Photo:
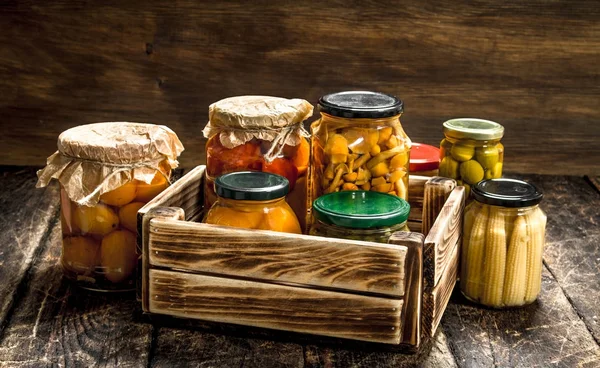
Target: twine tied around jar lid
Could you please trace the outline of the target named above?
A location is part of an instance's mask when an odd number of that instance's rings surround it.
[[[313,107],[308,101],[301,99],[290,99],[267,96],[236,96],[217,101],[209,106],[209,121],[203,131],[204,137],[209,139],[218,134],[220,142],[224,147],[230,149],[246,143],[253,139],[258,139],[273,142],[264,157],[269,162],[279,156],[285,145],[296,146],[301,143],[302,138],[310,136],[301,123],[313,114]]]
[[[178,166],[177,156],[185,149],[176,134],[166,126],[126,122],[109,122],[77,126],[61,133],[58,139],[58,150],[47,159],[47,166],[37,172],[38,180],[36,187],[45,187],[53,179],[58,179],[71,200],[79,205],[92,206],[97,204],[101,195],[117,188],[133,180],[139,180],[149,185],[157,172],[165,175],[159,167],[164,160],[172,170]]]

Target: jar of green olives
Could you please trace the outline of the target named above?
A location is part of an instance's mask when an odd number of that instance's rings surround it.
[[[502,174],[504,147],[500,141],[504,133],[504,127],[496,122],[481,119],[467,118],[459,118],[446,121],[443,125],[445,138],[440,142],[440,154],[439,175],[457,180],[458,184],[466,188],[467,199],[470,195],[471,186],[485,179],[500,178]]]
[[[370,191],[342,191],[326,194],[316,199],[313,203],[312,212],[314,221],[310,229],[310,235],[376,242],[381,243],[386,243],[395,231],[409,231],[407,224],[410,206],[406,201],[394,195]]]

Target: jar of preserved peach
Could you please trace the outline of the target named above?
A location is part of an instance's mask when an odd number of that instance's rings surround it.
[[[215,187],[218,198],[206,215],[203,222],[211,224],[250,229],[268,230],[282,232],[301,234],[300,224],[292,209],[284,199],[289,190],[289,182],[285,177],[271,173],[246,171],[226,174],[219,177],[215,180]]]
[[[137,211],[168,186],[172,169],[178,167],[177,157],[183,150],[183,146],[174,132],[167,127],[141,123],[113,122],[79,126],[63,132],[58,139],[58,151],[48,158],[46,167],[38,172],[38,187],[46,186],[54,178],[60,182],[61,225],[63,236],[61,262],[65,275],[86,289],[102,291],[116,291],[131,290],[135,288],[134,276],[138,258],[137,239]]]
[[[474,186],[472,191],[474,199],[465,209],[461,253],[460,287],[463,294],[470,300],[489,307],[498,308],[520,306],[534,302],[541,289],[542,258],[545,241],[546,214],[538,207],[543,195],[536,187],[523,181],[511,179],[493,179],[481,181]]]
[[[504,147],[500,141],[504,133],[504,127],[496,122],[481,119],[467,118],[456,118],[443,123],[445,137],[440,144],[440,154],[439,175],[457,180],[458,184],[465,187],[467,198],[470,198],[471,187],[484,179],[500,178],[502,174],[504,151]]]
[[[367,190],[388,193],[407,200],[409,157],[411,142],[400,124],[400,116],[403,111],[403,102],[396,97],[376,92],[358,91],[350,91],[326,95],[320,98],[318,106],[322,117],[311,125],[312,141],[311,181],[312,185],[311,196],[313,200],[326,193],[350,190]]]
[[[209,209],[216,201],[214,183],[217,177],[227,173],[250,170],[274,173],[286,177],[289,182],[289,192],[285,199],[294,211],[304,231],[308,213],[307,182],[310,151],[307,132],[302,128],[302,122],[313,114],[313,105],[302,99],[289,99],[266,96],[240,96],[223,99],[209,106],[209,121],[203,132],[208,140],[206,144],[206,155],[207,165],[205,181],[205,209]]]

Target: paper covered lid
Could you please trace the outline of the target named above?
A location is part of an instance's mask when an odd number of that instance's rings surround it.
[[[304,137],[309,136],[302,126],[302,122],[311,116],[313,112],[313,107],[308,101],[301,99],[288,99],[279,97],[263,96],[238,96],[228,98],[215,102],[209,106],[209,121],[203,131],[204,137],[209,139],[218,134],[218,139],[223,146],[230,149],[246,143],[254,139],[258,139],[273,142],[272,148],[264,155],[269,162],[280,153],[284,145],[297,146]]]
[[[220,127],[243,128],[253,129],[260,128],[266,129],[273,128],[282,128],[302,122],[312,115],[313,111],[313,106],[307,101],[303,99],[288,99],[279,97],[263,96],[236,96],[217,101],[209,106],[209,121],[212,126]]]
[[[47,166],[38,172],[38,187],[46,186],[53,178],[59,180],[71,200],[81,205],[96,205],[101,194],[117,188],[132,180],[139,180],[149,184],[159,169],[160,162],[166,161],[172,169],[178,166],[177,158],[184,148],[176,134],[166,126],[127,122],[109,122],[77,126],[62,133],[57,140],[58,151],[47,159]]]

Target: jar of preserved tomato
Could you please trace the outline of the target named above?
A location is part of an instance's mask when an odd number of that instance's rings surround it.
[[[205,208],[209,209],[216,200],[214,182],[217,177],[227,173],[250,170],[274,173],[288,178],[290,189],[286,199],[294,211],[304,230],[308,214],[307,181],[310,150],[307,138],[309,134],[302,128],[302,122],[313,114],[313,105],[302,99],[289,99],[265,96],[240,96],[223,99],[209,106],[209,122],[203,132],[208,141],[206,145],[207,164],[205,186]]]
[[[368,191],[344,191],[326,194],[316,199],[313,204],[312,211],[315,220],[310,229],[310,235],[386,243],[395,231],[409,231],[407,221],[411,206],[405,200],[388,194]]]
[[[312,185],[311,196],[313,200],[324,194],[341,191],[360,190],[383,192],[407,199],[409,160],[411,142],[403,129],[399,119],[403,109],[403,102],[396,97],[376,92],[358,91],[349,91],[326,95],[320,98],[318,106],[322,117],[311,125],[312,141],[311,181]]]
[[[535,186],[519,180],[509,179],[482,180],[474,186],[472,192],[474,199],[465,209],[461,253],[460,287],[463,294],[472,301],[494,308],[521,306],[535,301],[541,289],[542,256],[545,242],[546,214],[538,207],[543,195]]]
[[[443,125],[445,138],[440,142],[440,154],[439,175],[457,180],[458,184],[465,187],[467,198],[469,198],[471,186],[484,179],[500,178],[502,174],[504,151],[504,147],[500,141],[504,133],[504,127],[496,122],[481,119],[465,118],[459,118],[446,121]]]
[[[226,174],[219,177],[215,180],[215,185],[217,200],[206,214],[203,223],[251,229],[256,229],[301,234],[300,224],[292,209],[285,200],[289,190],[289,182],[285,177],[271,173],[246,171]]]
[[[168,186],[172,169],[178,166],[177,157],[183,150],[183,146],[174,132],[167,127],[148,124],[115,122],[83,125],[65,131],[58,137],[58,151],[48,158],[46,167],[38,172],[37,188],[45,186],[54,178],[60,182],[61,226],[63,236],[61,262],[66,277],[75,281],[78,285],[87,289],[102,291],[114,291],[133,290],[135,286],[134,277],[138,258],[137,247],[137,211]]]

